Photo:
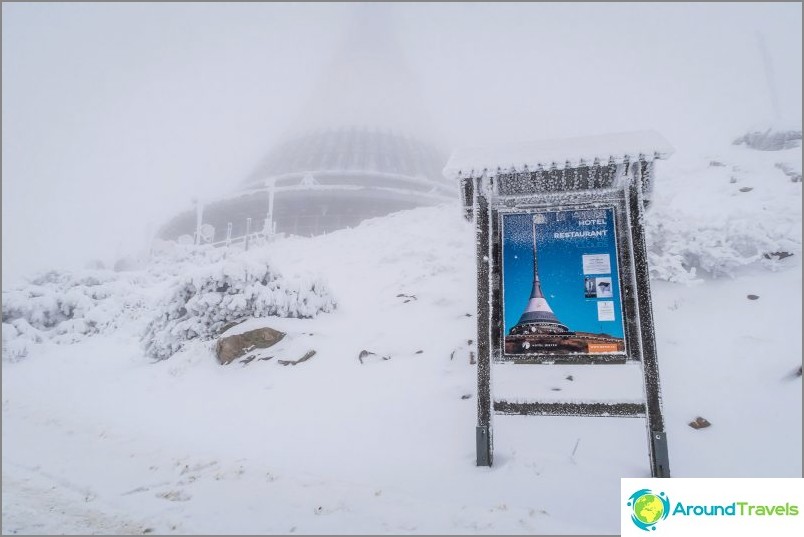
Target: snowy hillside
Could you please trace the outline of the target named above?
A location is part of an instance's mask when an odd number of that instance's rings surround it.
[[[3,289],[3,533],[503,533],[619,533],[619,478],[649,476],[644,421],[637,419],[494,417],[495,466],[475,467],[476,378],[473,360],[475,333],[474,234],[456,204],[407,211],[318,238],[285,238],[246,252],[219,250],[162,252],[140,271],[52,274],[20,289]],[[658,178],[648,219],[657,338],[672,475],[676,476],[801,476],[801,148],[767,152],[726,144],[721,152],[700,155],[678,154],[658,165]],[[639,366],[503,366],[494,367],[494,392],[523,398],[640,397]],[[220,366],[214,354],[216,332],[244,312],[255,317],[227,331],[226,335],[265,325],[288,334],[265,359]],[[154,334],[155,319],[178,319],[187,312],[200,325],[156,324],[175,336],[149,357],[142,334]],[[231,315],[212,318],[203,303],[229,308]],[[700,415],[713,425],[696,431],[687,424]],[[303,363],[283,365],[311,352],[316,353]]]

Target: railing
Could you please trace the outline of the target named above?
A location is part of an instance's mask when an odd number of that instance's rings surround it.
[[[233,225],[230,221],[227,225],[227,234],[225,239],[214,242],[214,236],[212,241],[206,241],[202,239],[196,242],[199,244],[207,244],[216,247],[229,247],[233,245],[238,245],[242,243],[246,252],[249,248],[250,244],[257,243],[264,243],[273,241],[280,236],[276,232],[276,222],[273,222],[272,231],[268,232],[264,229],[260,231],[251,232],[251,218],[247,218],[246,223],[246,234],[232,238],[232,231]]]

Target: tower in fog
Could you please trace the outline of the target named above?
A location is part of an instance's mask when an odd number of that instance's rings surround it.
[[[439,204],[457,197],[456,188],[441,175],[447,156],[431,139],[433,131],[427,114],[421,107],[421,98],[396,41],[387,6],[366,4],[360,6],[344,39],[314,90],[309,101],[283,141],[272,148],[249,176],[242,180],[230,195],[176,216],[164,225],[158,234],[159,238],[175,240],[183,235],[195,236],[203,225],[205,241],[214,242],[262,231],[306,236],[319,234],[357,225],[363,220],[417,207]]]

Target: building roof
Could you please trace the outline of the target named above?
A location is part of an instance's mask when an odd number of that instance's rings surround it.
[[[252,187],[263,184],[266,179],[289,175],[303,175],[308,172],[314,176],[322,172],[348,174],[354,172],[375,174],[378,183],[382,182],[384,174],[393,174],[414,179],[418,177],[436,187],[454,189],[454,183],[446,180],[441,173],[447,155],[436,146],[389,130],[348,127],[312,131],[302,136],[290,139],[274,148],[251,174],[243,181],[243,185]]]
[[[592,164],[597,158],[601,163],[613,160],[619,163],[626,159],[644,158],[649,160],[667,158],[675,151],[668,141],[655,131],[637,131],[585,137],[490,145],[484,147],[464,148],[454,151],[443,171],[444,175],[450,178],[456,178],[460,175],[476,175],[484,172],[494,174],[499,170],[504,171],[543,168],[561,168],[578,166],[582,161],[587,164]]]

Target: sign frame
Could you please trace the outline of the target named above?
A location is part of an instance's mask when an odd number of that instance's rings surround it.
[[[477,466],[493,465],[493,443],[492,418],[494,414],[513,415],[629,417],[645,417],[651,473],[652,477],[670,477],[669,459],[661,405],[659,373],[657,361],[643,216],[647,202],[643,190],[652,183],[653,160],[640,159],[608,164],[609,182],[601,184],[591,180],[582,185],[577,172],[571,169],[530,172],[484,172],[460,177],[464,199],[465,215],[475,222],[477,268],[478,388],[476,439]],[[507,362],[502,343],[504,326],[502,306],[502,215],[541,210],[589,209],[614,206],[618,266],[626,343],[626,355],[607,360],[606,355],[575,355],[567,362],[554,355],[515,363],[552,364],[616,364],[631,360],[639,362],[643,373],[645,402],[524,402],[494,400],[491,391],[492,363]],[[597,176],[603,165],[588,176]]]

